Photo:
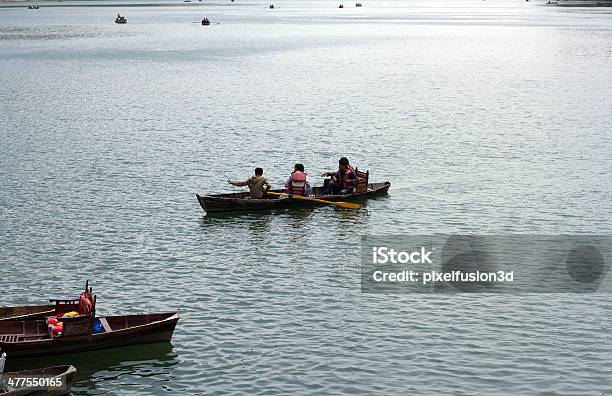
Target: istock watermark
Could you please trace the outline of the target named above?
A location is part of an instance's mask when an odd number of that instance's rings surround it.
[[[612,257],[612,236],[592,235],[455,235],[435,234],[411,236],[392,235],[380,236],[369,235],[362,238],[361,251],[361,290],[367,293],[526,293],[612,293],[612,273],[608,272]]]

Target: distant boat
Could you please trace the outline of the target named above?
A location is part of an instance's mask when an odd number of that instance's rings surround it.
[[[125,24],[127,23],[127,19],[123,16],[120,16],[119,13],[115,19],[115,23],[120,24]]]
[[[344,8],[343,4],[340,4],[338,8]]]
[[[39,5],[37,4],[33,5],[29,5],[28,8],[29,9],[39,9]]]
[[[203,18],[201,22],[201,23],[203,26],[207,26],[210,25],[210,22],[208,18]]]
[[[356,2],[355,7],[362,7],[362,4],[361,3],[357,3]]]
[[[569,7],[612,7],[612,0],[558,0],[556,1],[550,1],[550,5],[553,5]]]
[[[270,9],[274,9],[276,7],[272,4],[270,4],[269,7]]]

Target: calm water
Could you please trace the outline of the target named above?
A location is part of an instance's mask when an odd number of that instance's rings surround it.
[[[158,345],[9,363],[9,369],[61,363],[74,363],[80,371],[74,394],[448,394],[612,394],[611,296],[607,295],[460,296],[366,295],[359,292],[359,240],[363,234],[494,233],[611,234],[612,108],[612,12],[604,9],[557,9],[519,1],[366,1],[360,10],[347,1],[342,11],[334,1],[278,1],[270,11],[266,2],[235,2],[149,7],[57,7],[0,9],[0,304],[37,303],[50,296],[74,295],[90,278],[99,296],[99,312],[108,314],[179,310],[182,316],[171,345]],[[362,211],[344,211],[325,206],[313,210],[206,217],[193,194],[238,191],[223,180],[246,177],[259,165],[274,183],[282,183],[296,161],[303,162],[312,176],[335,165],[344,154],[376,181],[392,181],[390,196],[369,201]],[[112,23],[117,11],[129,18],[126,26]],[[205,15],[214,23],[207,28],[196,23]]]

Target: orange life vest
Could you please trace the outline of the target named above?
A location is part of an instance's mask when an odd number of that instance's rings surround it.
[[[79,306],[80,310],[80,314],[87,314],[91,312],[93,305],[92,303],[85,293],[82,293],[80,297]]]
[[[307,176],[306,173],[299,171],[295,171],[291,173],[289,188],[289,193],[293,195],[305,196]]]
[[[354,168],[350,165],[347,165],[347,169],[343,174],[339,169],[336,174],[337,180],[341,185],[344,188],[350,188],[354,187],[354,182],[358,179],[354,178],[349,178],[350,174],[355,174],[356,177],[356,172]]]

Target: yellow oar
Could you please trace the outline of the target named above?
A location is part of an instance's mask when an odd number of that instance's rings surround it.
[[[353,209],[357,209],[362,208],[360,204],[338,201],[337,202],[324,200],[320,199],[300,196],[296,195],[292,195],[284,193],[270,192],[270,190],[267,194],[282,196],[287,196],[296,199],[321,203],[328,204],[336,205],[345,208]]]

